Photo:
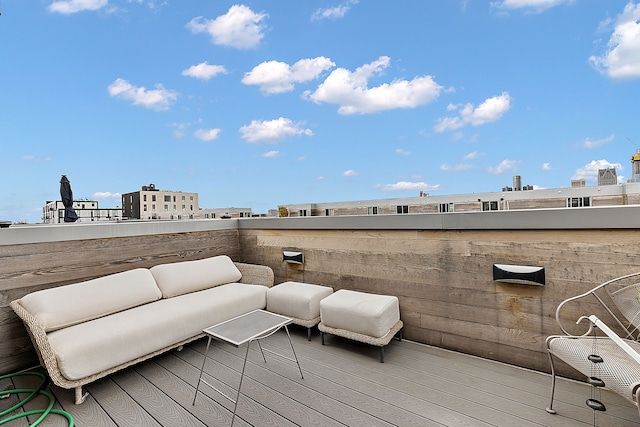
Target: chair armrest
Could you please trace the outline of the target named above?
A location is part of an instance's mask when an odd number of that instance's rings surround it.
[[[584,320],[589,320],[593,326],[597,327],[604,333],[617,345],[628,355],[637,363],[640,364],[640,355],[619,336],[612,330],[602,321],[598,317],[594,315],[584,316],[578,319],[578,324]]]
[[[262,265],[234,262],[234,263],[242,275],[240,283],[252,284],[257,285],[262,285],[268,287],[272,287],[274,283],[274,275],[273,271],[270,267]]]
[[[18,316],[23,322],[42,366],[46,369],[54,383],[61,384],[55,381],[62,377],[58,367],[58,362],[49,341],[43,325],[37,320],[35,316],[21,305],[19,300],[15,300],[10,303],[11,307]]]

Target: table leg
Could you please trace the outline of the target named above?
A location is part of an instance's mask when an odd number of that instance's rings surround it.
[[[207,357],[210,346],[210,345],[212,338],[210,337],[209,336],[208,340],[203,360],[200,372],[199,378],[197,384],[195,393],[194,398],[191,406],[195,405],[195,403],[199,389],[200,383],[202,379],[202,376]]]
[[[237,392],[236,398],[234,404],[234,409],[231,422],[231,426],[233,426],[233,424],[236,414],[237,407],[242,385],[245,370],[247,362],[248,354],[251,341],[249,341],[248,343],[247,341],[247,346],[241,374],[240,381]]]
[[[291,340],[289,331],[287,325],[284,325],[285,330],[287,334],[292,351],[293,354],[298,367],[301,375],[301,378],[304,379],[302,371],[296,354]]]

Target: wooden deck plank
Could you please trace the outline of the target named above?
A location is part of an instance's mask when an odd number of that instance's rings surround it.
[[[0,413],[7,411],[12,407],[20,402],[19,398],[16,394],[10,393],[12,394],[7,394],[5,398],[0,399]],[[11,378],[6,378],[1,380],[0,381],[0,390],[4,391],[7,390],[16,388]],[[28,421],[24,418],[19,418],[11,422],[14,426],[19,427],[23,427],[29,425]],[[0,417],[0,420],[8,419],[12,416],[22,412],[22,408],[18,408]]]
[[[388,401],[399,407],[445,425],[489,425],[493,422],[498,422],[504,425],[534,425],[518,419],[511,414],[493,411],[484,417],[488,419],[491,414],[491,423],[483,419],[482,414],[486,409],[473,400],[465,397],[463,392],[454,393],[448,391],[447,384],[434,384],[431,378],[420,381],[420,373],[412,372],[403,375],[396,365],[390,362],[388,353],[384,365],[376,358],[371,357],[370,351],[374,350],[377,354],[377,349],[340,339],[336,339],[331,345],[340,345],[341,349],[332,349],[332,353],[338,353],[339,357],[331,357],[329,364],[321,365],[317,363],[311,365],[313,369],[330,372],[332,380],[339,381],[341,376],[349,376],[349,385],[373,398]],[[322,351],[322,348],[310,347],[311,351]],[[465,414],[456,409],[465,407]],[[413,376],[419,380],[406,381]],[[316,360],[313,354],[309,356]],[[360,352],[363,348],[365,353]]]
[[[249,425],[280,426],[292,426],[296,424],[259,402],[247,397],[245,387],[250,379],[246,378],[242,388],[243,392],[239,398],[235,426],[241,419]],[[189,395],[192,401],[198,379],[199,371],[203,358],[199,354],[193,364],[185,361],[180,357],[163,357],[158,359],[158,363],[170,370],[192,386],[193,392]],[[239,377],[238,373],[221,368],[217,363],[212,364],[210,360],[205,366],[205,371],[209,374],[205,379],[228,396],[235,398]],[[230,423],[233,409],[233,403],[205,384],[201,384],[199,393],[196,400],[195,406],[210,407],[214,409],[222,407],[227,409],[228,420],[226,424]],[[179,355],[190,351],[188,345]]]
[[[480,421],[439,406],[438,404],[430,405],[409,395],[394,392],[385,385],[380,385],[366,378],[362,378],[349,372],[349,369],[355,369],[361,364],[363,360],[354,360],[351,365],[342,365],[348,366],[345,370],[335,366],[339,361],[330,354],[325,365],[318,364],[318,359],[300,362],[305,372],[310,370],[307,366],[312,366],[311,372],[323,378],[326,383],[340,384],[346,389],[336,394],[335,390],[325,391],[326,387],[320,389],[325,393],[330,393],[339,400],[348,401],[352,408],[360,408],[375,415],[382,420],[393,423],[400,419],[410,417],[420,420],[415,423],[421,425],[437,424],[444,425],[483,425]],[[377,376],[377,369],[385,368],[385,364],[380,364],[377,357],[369,360],[373,367],[373,376]],[[298,357],[304,360],[304,350],[299,348],[299,344],[304,346],[307,341],[298,336],[296,344]],[[282,335],[282,350],[286,351],[288,344],[286,336]],[[286,369],[278,365],[270,366],[270,370],[282,370]],[[259,352],[253,356],[260,360]],[[346,353],[348,358],[350,353]]]
[[[417,346],[430,347],[415,343],[393,341],[387,352],[384,365],[398,364],[392,375],[406,380],[385,383],[390,388],[400,384],[408,387],[404,391],[413,396],[420,396],[420,388],[415,384],[429,384],[437,393],[448,394],[468,399],[471,403],[463,406],[466,411],[482,420],[482,412],[486,413],[486,421],[491,423],[498,422],[503,426],[504,420],[500,420],[501,414],[511,416],[515,413],[520,420],[512,420],[515,424],[525,425],[533,420],[534,425],[575,425],[576,421],[585,425],[592,425],[594,413],[583,404],[591,390],[583,384],[578,384],[582,392],[580,396],[580,407],[563,407],[562,416],[548,414],[544,409],[548,404],[548,393],[550,389],[550,376],[499,363],[457,354],[461,359],[452,364],[446,351],[434,349],[438,353],[447,357],[434,357],[426,353],[429,357],[419,357],[414,353],[409,353],[404,349]],[[621,420],[619,412],[613,411],[598,415],[599,419],[607,425],[626,425],[637,422],[637,411],[622,398],[608,391],[602,391],[607,398],[627,404]],[[494,374],[490,381],[472,376],[477,372],[488,372],[473,366],[472,370],[465,366],[465,361],[471,359],[483,365],[495,365],[504,371],[499,376]],[[339,354],[354,353],[368,353],[373,350],[362,345],[344,340],[340,340],[343,347]],[[505,386],[504,382],[511,382],[513,377],[519,379],[522,374],[545,379],[549,382],[545,385],[520,381],[519,385]],[[369,379],[377,377],[375,372],[362,371],[359,375]],[[392,352],[396,345],[404,348],[396,357]],[[531,393],[532,385],[537,385],[538,393],[547,393],[543,396]],[[474,410],[473,403],[484,405],[481,411]],[[558,394],[566,381],[560,380],[558,384]],[[288,344],[283,337],[281,344],[284,348]],[[447,408],[456,408],[450,402]],[[332,357],[332,363],[336,366],[336,359]],[[319,356],[312,356],[315,361]],[[363,361],[370,355],[364,356]]]
[[[289,396],[271,387],[266,386],[257,381],[254,376],[247,373],[243,381],[239,404],[239,411],[244,400],[250,399],[278,415],[274,425],[282,425],[282,423],[291,423],[295,425],[307,425],[311,426],[324,425],[328,426],[337,425],[322,415],[309,410],[301,410],[300,406],[295,404]],[[219,356],[224,352],[216,347],[211,348],[208,362],[205,367],[205,371],[214,376],[228,386],[230,396],[235,398],[236,388],[239,382],[239,371],[242,360],[235,358],[231,361],[232,367],[226,364],[230,358],[223,359]],[[178,354],[180,360],[173,363],[184,363],[184,369],[189,369],[194,377],[194,385],[199,373],[199,366],[204,355],[189,348]],[[215,355],[215,361],[210,358]]]
[[[107,377],[90,384],[85,388],[93,397],[105,410],[117,425],[122,427],[147,426],[152,427],[157,426],[161,426],[150,414],[116,384],[112,377]],[[125,374],[131,371],[126,369]]]
[[[60,388],[52,385],[50,389],[64,410],[73,417],[75,426],[110,427],[118,427],[108,414],[96,401],[92,395],[89,395],[81,405],[75,405],[75,399],[74,392],[70,390]]]
[[[551,375],[467,355],[407,341],[395,344],[403,347],[401,365],[406,366],[414,366],[419,357],[416,353],[425,352],[429,354],[440,354],[440,358],[430,361],[438,364],[437,368],[438,372],[445,372],[445,377],[452,382],[459,373],[469,376],[480,382],[486,381],[492,384],[492,389],[503,397],[526,403],[533,408],[534,412],[540,408],[546,408],[549,404],[551,388]],[[586,407],[585,400],[590,397],[591,390],[583,383],[571,380],[561,379],[557,382],[554,407],[563,408],[562,414],[587,423],[592,423],[592,411]],[[606,413],[600,415],[602,422],[610,425],[615,422],[613,418],[620,418],[631,424],[638,422],[638,412],[636,408],[622,397],[608,390],[602,390],[602,396],[609,409]]]
[[[141,406],[159,423],[164,426],[203,427],[206,425],[190,414],[183,406],[169,397],[136,371],[133,369],[125,372],[121,372],[114,375],[113,378],[124,391]]]
[[[171,398],[192,414],[196,418],[205,424],[210,425],[229,425],[231,421],[231,412],[222,406],[213,401],[204,395],[199,396],[199,400],[207,402],[206,404],[192,405],[195,389],[192,385],[185,381],[184,376],[180,374],[180,369],[171,364],[168,360],[176,359],[176,355],[171,354],[161,356],[152,363],[146,363],[136,367],[136,371],[157,387],[161,389]],[[167,365],[173,369],[167,369]]]
[[[16,389],[29,389],[34,390],[41,386],[43,379],[39,376],[27,375],[13,376],[13,382]],[[46,396],[42,394],[38,394],[23,406],[23,410],[27,412],[32,411],[43,410],[47,408],[50,403],[50,399]],[[67,419],[55,414],[49,414],[37,425],[45,427],[63,427],[68,426]],[[41,413],[27,416],[28,423],[34,423],[41,417]],[[52,409],[61,409],[59,402],[55,401]],[[21,400],[27,398],[29,394],[26,393],[18,395]],[[47,388],[48,379],[45,377],[44,391],[49,391]]]
[[[541,426],[588,427],[593,425],[593,412],[584,405],[591,388],[585,384],[559,378],[558,383],[555,416],[546,413],[550,388],[550,375],[407,341],[393,341],[385,351],[385,363],[379,363],[377,348],[334,337],[327,337],[327,345],[322,346],[316,333],[311,342],[307,341],[306,330],[292,328],[291,337],[304,374],[302,380],[294,362],[268,354],[266,365],[257,347],[252,345],[234,426],[431,426]],[[61,407],[77,417],[77,426],[216,426],[230,424],[233,404],[206,386],[202,386],[195,405],[191,405],[206,343],[199,339],[180,352],[170,352],[87,386],[90,395],[83,405],[73,405],[73,391],[52,387]],[[234,397],[245,350],[215,341],[205,367],[217,387]],[[605,414],[597,414],[597,425],[618,426],[640,425],[637,409],[618,396],[605,390],[603,397],[609,409]],[[282,331],[262,342],[264,346],[287,355],[290,348],[286,334]]]
[[[281,364],[279,360],[274,360],[275,356],[267,354],[268,362],[266,366],[256,346],[250,356],[251,361],[247,365],[247,372],[248,382],[243,383],[243,392],[255,399],[259,389],[268,389],[270,394],[282,392],[289,396],[283,405],[278,402],[264,402],[299,425],[345,425],[358,426],[385,425],[384,421],[373,416],[362,408],[354,409],[336,397],[318,390],[307,383],[307,376],[301,380],[296,364]],[[215,363],[224,365],[234,370],[244,356],[244,347],[234,351],[233,347],[219,344],[215,348]],[[202,353],[198,352],[191,355],[184,353],[191,362],[202,359]],[[193,350],[203,351],[203,347],[194,346]]]

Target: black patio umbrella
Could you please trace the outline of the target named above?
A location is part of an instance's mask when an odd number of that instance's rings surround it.
[[[71,188],[70,183],[66,175],[62,175],[60,183],[60,193],[64,207],[65,207],[64,222],[75,222],[78,218],[77,214],[73,208],[73,194]]]

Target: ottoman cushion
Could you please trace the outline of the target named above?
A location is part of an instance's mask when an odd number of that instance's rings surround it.
[[[320,315],[320,301],[333,293],[333,289],[330,287],[312,284],[288,281],[277,285],[271,288],[267,292],[267,310],[272,312],[302,320],[310,320],[317,319]]]
[[[380,295],[347,290],[339,290],[320,301],[321,323],[329,328],[341,329],[377,338],[385,336],[397,324],[400,319],[398,298],[394,296]]]

